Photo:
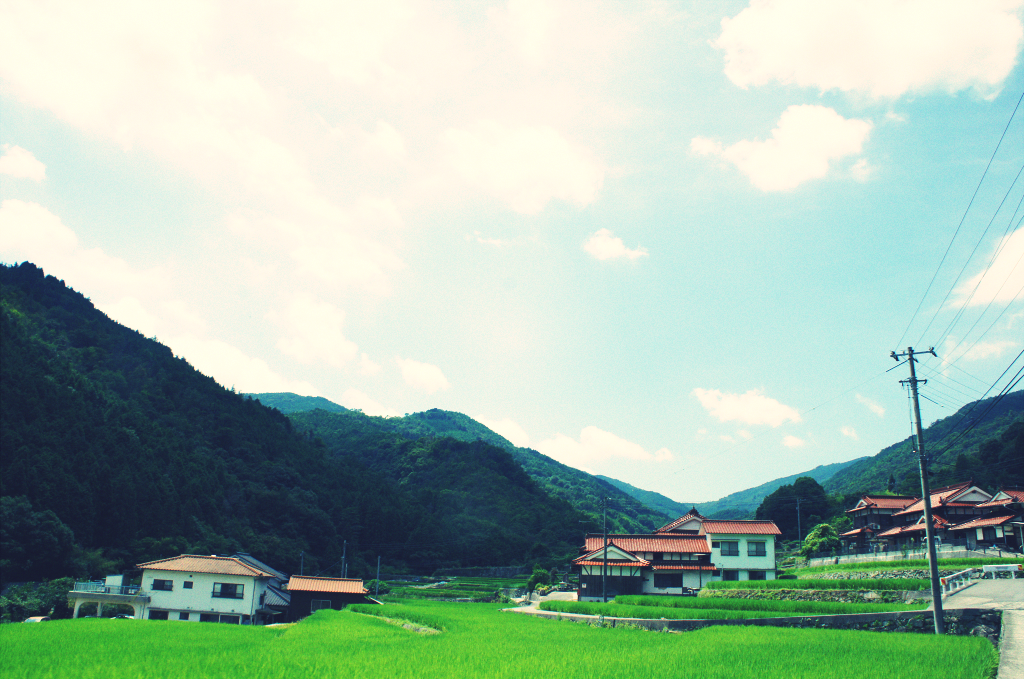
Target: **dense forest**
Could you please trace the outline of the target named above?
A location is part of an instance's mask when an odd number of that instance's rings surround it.
[[[561,562],[576,551],[585,517],[564,500],[546,494],[504,449],[482,441],[460,441],[442,437],[411,439],[390,432],[364,431],[328,445],[296,427],[283,413],[218,385],[158,342],[108,319],[84,297],[30,263],[0,267],[0,508],[0,577],[4,582],[71,575],[83,578],[132,568],[135,563],[185,552],[212,553],[248,552],[286,571],[297,571],[301,553],[307,571],[337,574],[346,547],[350,575],[368,575],[379,554],[388,570],[428,572],[444,566],[482,566]],[[399,470],[365,462],[375,456],[394,461]]]
[[[622,533],[650,531],[678,515],[655,510],[608,481],[560,463],[532,449],[518,447],[483,425],[462,413],[433,409],[400,417],[376,417],[345,409],[328,401],[329,407],[324,407],[323,399],[285,394],[253,394],[263,402],[289,414],[296,428],[322,438],[330,449],[350,450],[363,455],[363,461],[372,466],[378,461],[366,456],[364,447],[345,444],[352,436],[351,429],[357,428],[367,432],[388,432],[409,440],[448,437],[467,442],[484,442],[507,450],[524,471],[548,494],[572,505],[587,516],[585,529],[598,530],[603,498],[608,500],[608,531]]]

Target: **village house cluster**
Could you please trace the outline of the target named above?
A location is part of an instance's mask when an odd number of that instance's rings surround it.
[[[141,585],[124,585],[123,576],[110,576],[102,583],[77,583],[69,595],[74,604],[74,617],[78,617],[81,605],[96,602],[100,614],[104,605],[120,604],[132,606],[135,618],[142,619],[261,625],[271,623],[296,621],[320,609],[339,609],[351,603],[374,603],[360,579],[286,575],[247,554],[228,556],[183,555],[136,565],[142,570]]]
[[[649,534],[608,534],[606,546],[603,533],[588,534],[580,556],[571,563],[580,576],[578,600],[592,601],[628,594],[683,594],[716,580],[773,580],[776,576],[775,539],[782,533],[772,521],[756,520],[714,520],[704,517],[695,509]]]
[[[992,495],[967,481],[932,490],[929,499],[932,513],[934,533],[938,543],[972,549],[995,548],[1021,552],[1024,527],[1024,490],[1005,488]],[[840,538],[848,552],[875,552],[908,550],[920,547],[925,541],[924,501],[919,497],[886,495],[865,495],[847,513],[853,520],[853,529],[841,534]]]

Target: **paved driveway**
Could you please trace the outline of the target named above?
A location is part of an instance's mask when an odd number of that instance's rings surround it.
[[[1013,579],[977,580],[975,584],[948,597],[943,602],[944,608],[999,608],[1005,610],[1024,610],[1024,578],[1020,577]]]

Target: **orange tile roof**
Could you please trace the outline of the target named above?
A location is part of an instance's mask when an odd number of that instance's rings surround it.
[[[1014,503],[1024,503],[1024,490],[1016,489],[1000,489],[999,493],[1007,494],[1008,498],[994,499],[976,506],[983,508],[990,507],[999,507]]]
[[[695,518],[702,520],[706,520],[694,507],[685,515],[676,519],[656,530],[655,533],[662,533],[670,531],[679,525]]]
[[[661,564],[652,566],[654,571],[713,571],[717,569],[713,564],[689,564],[677,565]]]
[[[614,545],[630,553],[646,552],[693,553],[711,553],[706,538],[687,535],[659,534],[654,535],[646,534],[609,535],[609,546]],[[585,549],[588,553],[603,548],[603,536],[590,534],[586,536]]]
[[[840,534],[840,537],[848,537],[858,535],[864,533],[874,533],[873,529],[866,527],[863,527],[855,529]]]
[[[848,513],[867,509],[871,507],[876,507],[886,509],[902,509],[919,499],[915,496],[874,496],[864,495],[858,503],[864,502],[864,505],[855,507],[845,511]]]
[[[245,563],[236,558],[198,555],[182,555],[175,557],[138,564],[136,568],[177,572],[204,573],[259,577],[275,577],[272,573],[267,572]]]
[[[308,576],[293,576],[288,580],[287,591],[325,592],[334,593],[366,594],[368,590],[364,587],[362,579],[335,578]]]
[[[1001,525],[1010,521],[1016,517],[1015,513],[1006,515],[981,518],[977,518],[958,525],[951,526],[949,530],[961,530],[989,526]]]
[[[705,520],[702,525],[702,532],[709,534],[774,535],[781,535],[781,532],[774,522],[765,520],[735,520],[731,521],[713,520]]]
[[[980,503],[971,502],[967,503],[959,503],[954,501],[956,497],[973,486],[973,480],[932,490],[930,494],[930,502],[932,508],[943,506],[952,506],[957,507],[976,506]],[[905,515],[924,511],[924,505],[923,500],[919,499],[917,501],[906,507],[903,511],[895,513],[894,516]]]
[[[609,558],[607,561],[607,566],[620,566],[647,567],[651,565],[649,561],[643,560],[634,561],[621,559],[613,559]],[[588,559],[584,556],[570,562],[575,565],[600,566],[606,563],[601,559]]]

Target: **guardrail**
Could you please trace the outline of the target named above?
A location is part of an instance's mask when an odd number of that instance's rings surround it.
[[[125,595],[134,595],[140,592],[140,586],[136,585],[128,586],[111,586],[107,585],[103,582],[75,582],[72,592]]]
[[[973,572],[977,569],[969,568],[954,574],[940,578],[941,588],[943,594],[948,594],[967,586],[972,582]]]

